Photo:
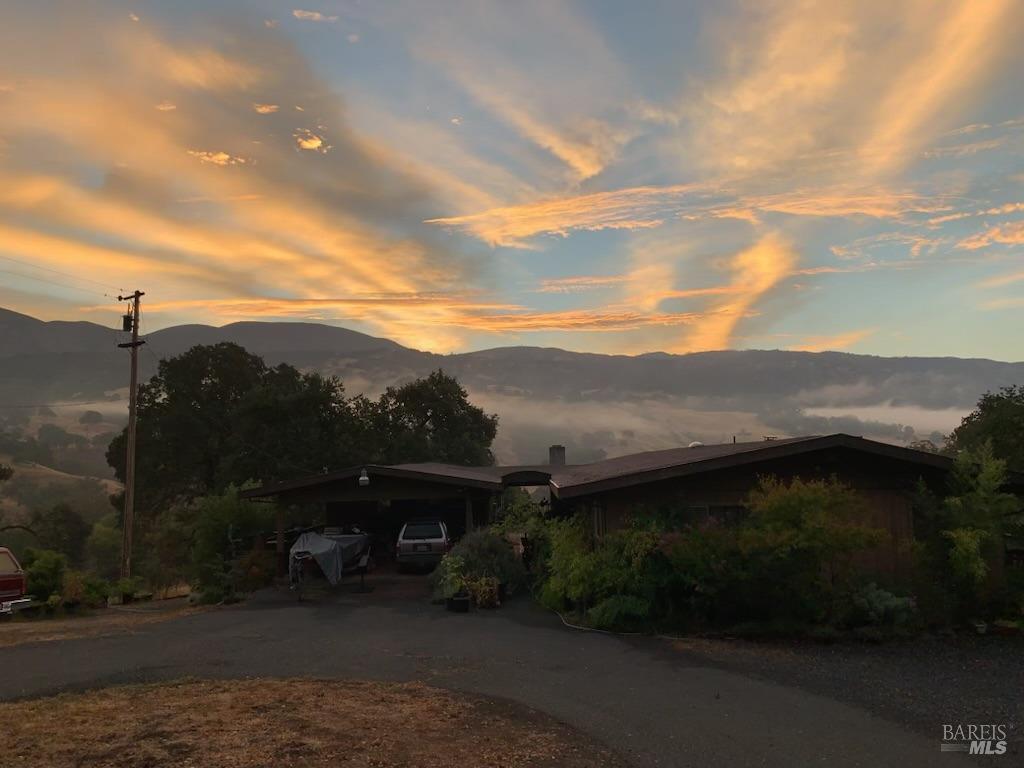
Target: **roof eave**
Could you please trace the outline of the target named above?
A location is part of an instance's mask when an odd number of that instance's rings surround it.
[[[552,481],[551,485],[559,499],[567,499],[679,477],[690,476],[720,469],[757,463],[766,460],[802,454],[835,447],[845,447],[914,463],[945,471],[951,468],[952,460],[948,457],[881,443],[850,435],[839,433],[791,443],[773,445],[768,440],[763,449],[714,457],[694,462],[630,473],[583,483],[560,485]]]

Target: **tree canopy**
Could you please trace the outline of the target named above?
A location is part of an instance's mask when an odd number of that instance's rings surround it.
[[[1011,471],[1024,471],[1024,385],[1004,387],[997,393],[987,392],[980,398],[974,411],[967,415],[949,437],[947,446],[948,450],[957,451],[965,449],[976,451],[989,441],[996,457],[1003,460]]]
[[[339,379],[300,371],[286,364],[268,367],[261,358],[232,343],[221,343],[209,346],[196,346],[179,356],[160,361],[157,374],[139,389],[136,476],[138,506],[145,508],[219,492],[251,481],[276,482],[361,463],[391,463],[433,461],[463,464],[493,463],[490,447],[496,434],[497,418],[470,404],[465,389],[453,378],[440,371],[402,386],[388,388],[377,401],[361,396],[348,399]],[[120,479],[124,478],[126,431],[111,441],[106,457]]]

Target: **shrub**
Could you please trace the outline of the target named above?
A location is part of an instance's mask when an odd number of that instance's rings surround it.
[[[587,616],[590,622],[594,627],[604,629],[618,629],[626,627],[634,627],[637,623],[645,620],[649,617],[651,610],[651,604],[644,599],[629,595],[615,595],[604,599],[588,612]]]
[[[459,555],[453,552],[448,552],[431,576],[435,595],[443,600],[465,593],[467,589],[466,568],[465,560]]]
[[[900,597],[874,583],[870,584],[851,594],[849,614],[847,618],[847,624],[854,627],[865,626],[884,627],[896,629],[906,626],[912,618],[916,608],[914,600],[909,597]]]
[[[86,559],[89,567],[101,576],[108,579],[116,578],[119,572],[122,542],[122,533],[115,514],[109,514],[93,525],[85,544]]]
[[[63,590],[61,596],[64,605],[74,608],[80,606],[92,608],[105,606],[110,589],[109,583],[91,573],[73,570],[69,570],[65,573]]]
[[[863,501],[855,492],[834,479],[809,481],[795,479],[788,483],[766,476],[751,493],[747,502],[751,514],[740,529],[740,549],[746,560],[746,578],[761,594],[761,603],[773,618],[816,623],[833,619],[843,595],[850,591],[853,572],[851,560],[854,554],[869,549],[881,540],[882,532],[860,524],[864,509]]]
[[[275,554],[267,549],[252,549],[240,558],[236,565],[233,579],[239,591],[250,592],[272,584],[276,570]]]
[[[494,608],[499,606],[499,582],[497,578],[492,576],[483,576],[478,578],[468,579],[466,582],[466,590],[475,605],[480,608]]]
[[[119,579],[114,583],[111,591],[113,595],[117,596],[124,602],[129,602],[134,598],[135,594],[141,590],[142,586],[142,580],[137,577],[123,577]]]
[[[64,584],[65,573],[67,566],[67,559],[63,554],[50,550],[30,548],[26,550],[23,564],[27,575],[29,593],[39,600],[47,599],[52,594],[61,594]]]
[[[273,508],[268,505],[245,501],[239,498],[237,488],[229,487],[223,494],[205,497],[197,501],[196,522],[191,556],[195,579],[204,602],[218,602],[231,599],[242,585],[236,581],[243,574],[238,565],[237,549],[242,546],[248,547],[254,537],[272,528]]]
[[[542,603],[555,610],[571,609],[584,616],[589,616],[592,609],[596,610],[596,617],[603,622],[619,624],[629,615],[638,620],[646,620],[650,617],[664,589],[666,578],[670,576],[664,556],[659,550],[660,538],[656,531],[639,522],[629,529],[610,533],[594,542],[580,517],[569,520],[552,522],[550,526],[551,553],[548,568],[549,574],[541,593]]]
[[[450,555],[459,557],[463,562],[464,572],[467,578],[493,577],[505,585],[510,593],[525,583],[525,570],[521,562],[516,556],[510,544],[497,534],[489,531],[480,530],[467,533],[453,548]]]

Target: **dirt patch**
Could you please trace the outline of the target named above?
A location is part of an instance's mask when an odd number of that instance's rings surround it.
[[[0,705],[0,722],[5,723],[4,760],[12,768],[141,768],[145,766],[223,766],[227,768],[253,768],[260,766],[438,768],[442,766],[534,767],[620,766],[620,762],[605,750],[590,743],[569,727],[520,705],[437,689],[418,684],[259,679],[239,681],[194,682],[122,687]]]
[[[187,599],[170,600],[99,609],[88,615],[47,619],[35,618],[31,619],[15,618],[0,621],[0,648],[32,642],[40,642],[129,633],[145,625],[190,614],[205,609],[188,605]]]

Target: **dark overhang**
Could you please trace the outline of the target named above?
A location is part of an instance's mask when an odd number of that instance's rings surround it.
[[[953,460],[949,457],[888,444],[844,434],[828,435],[730,444],[704,445],[627,455],[589,464],[556,466],[545,465],[468,467],[436,463],[389,465],[368,464],[244,491],[239,495],[248,499],[296,494],[320,487],[350,482],[356,484],[362,472],[366,472],[371,484],[374,478],[394,478],[431,484],[499,492],[509,486],[548,486],[556,498],[569,499],[606,491],[794,456],[798,456],[835,448],[843,448],[943,472],[951,468]]]

